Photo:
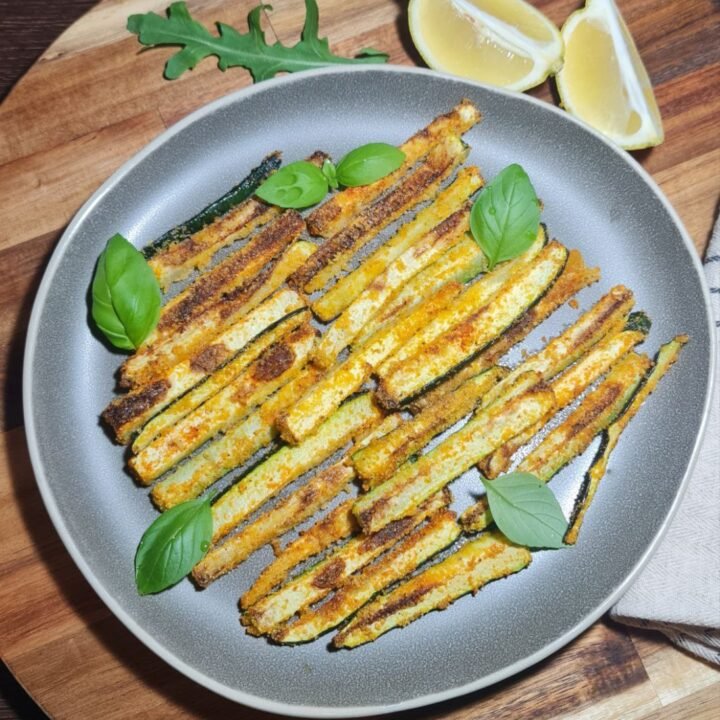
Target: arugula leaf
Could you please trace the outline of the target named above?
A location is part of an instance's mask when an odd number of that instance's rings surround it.
[[[252,9],[248,16],[248,32],[244,34],[223,23],[216,23],[219,35],[215,35],[191,17],[185,2],[173,2],[167,10],[167,18],[152,12],[132,15],[128,18],[127,29],[138,36],[139,43],[150,47],[170,45],[181,46],[181,50],[168,60],[165,67],[165,78],[176,79],[186,71],[192,69],[204,58],[215,55],[218,59],[218,67],[223,71],[230,67],[241,66],[249,70],[255,82],[271,78],[281,71],[294,72],[335,64],[370,63],[387,62],[388,55],[370,48],[364,49],[354,59],[335,55],[330,51],[327,39],[318,37],[319,14],[316,0],[306,0],[306,18],[300,41],[290,47],[282,45],[279,41],[271,45],[267,43],[259,20],[263,9],[273,9],[270,5],[261,4]]]
[[[256,191],[256,195],[266,202],[285,208],[301,209],[318,203],[324,198],[328,191],[328,180],[324,172],[310,162],[304,161],[296,161],[282,168],[263,182]]]
[[[497,263],[517,257],[531,246],[537,235],[539,227],[540,207],[534,188],[524,169],[519,164],[511,164],[501,171],[486,188],[482,191],[473,205],[470,218],[471,234],[488,259],[488,269],[492,270]]]
[[[208,550],[212,534],[212,514],[210,504],[213,496],[183,502],[161,514],[148,528],[143,535],[138,546],[135,558],[135,573],[136,587],[141,595],[157,593],[174,585],[189,573],[197,562],[203,558]]]
[[[482,478],[493,519],[501,531],[513,542],[530,547],[539,548],[563,548],[563,540],[568,524],[557,500],[549,487],[531,473],[515,472],[500,477],[492,481]]]
[[[343,157],[336,167],[336,174],[338,182],[347,187],[361,186],[370,184],[386,176],[401,166],[405,159],[405,154],[395,146],[385,143],[370,143],[356,148]]]
[[[158,322],[162,298],[158,282],[142,254],[119,233],[110,238],[98,260],[92,284],[92,299],[91,314],[96,325],[113,346],[126,350],[135,350],[151,332]]]

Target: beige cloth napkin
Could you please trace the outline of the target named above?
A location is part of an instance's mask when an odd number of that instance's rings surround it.
[[[720,367],[716,367],[718,379],[714,388],[708,425],[698,459],[682,501],[667,533],[660,545],[629,590],[610,611],[613,618],[629,625],[657,629],[667,635],[673,643],[710,662],[720,665]],[[704,262],[705,272],[708,281],[716,331],[715,341],[720,359],[720,219],[717,220]]]

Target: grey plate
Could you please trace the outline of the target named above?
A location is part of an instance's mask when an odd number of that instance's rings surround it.
[[[29,329],[24,380],[26,429],[34,470],[48,510],[66,546],[92,586],[132,632],[177,669],[216,692],[247,705],[302,716],[353,716],[425,705],[489,685],[540,660],[572,639],[605,611],[648,558],[676,505],[703,426],[712,368],[708,303],[696,253],[675,214],[656,186],[634,160],[561,111],[534,99],[419,70],[366,67],[290,76],[249,88],[204,107],[158,138],[110,178],[74,218],[55,251],[37,296]],[[470,158],[490,177],[511,161],[524,164],[545,204],[544,218],[552,234],[602,268],[602,281],[579,296],[584,309],[615,283],[627,283],[654,321],[648,352],[681,331],[693,337],[681,360],[625,433],[575,550],[538,553],[531,568],[427,617],[368,646],[351,651],[329,652],[325,639],[302,647],[277,647],[245,635],[238,624],[237,599],[271,555],[268,548],[202,593],[186,581],[160,596],[140,598],[134,589],[132,563],[137,541],[156,514],[146,496],[123,472],[123,449],[110,443],[97,418],[113,394],[113,374],[122,358],[111,353],[91,334],[86,317],[86,296],[96,258],[110,234],[120,231],[139,246],[218,196],[269,151],[281,147],[287,160],[303,157],[319,146],[337,156],[356,145],[379,139],[397,144],[465,95],[477,103],[486,119],[465,137],[472,147]],[[552,482],[566,512],[591,455],[586,453]],[[566,307],[524,344],[533,349],[578,313]]]

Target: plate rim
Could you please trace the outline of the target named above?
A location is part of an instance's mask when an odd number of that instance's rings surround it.
[[[712,393],[716,377],[717,354],[709,293],[697,250],[677,213],[657,183],[635,158],[581,120],[553,105],[529,95],[506,90],[460,77],[423,68],[397,65],[360,65],[356,66],[334,66],[290,74],[244,87],[201,106],[161,133],[114,171],[76,212],[53,250],[34,299],[24,349],[22,388],[25,436],[34,475],[47,512],[63,544],[88,583],[114,615],[132,634],[164,661],[190,679],[225,698],[259,710],[296,717],[319,718],[343,718],[388,713],[422,707],[469,694],[511,677],[544,659],[571,641],[603,615],[625,592],[646,564],[665,535],[683,498],[707,428]],[[608,147],[640,177],[660,201],[680,234],[700,281],[709,336],[708,382],[699,431],[686,469],[674,499],[659,530],[629,574],[600,605],[564,634],[523,659],[472,682],[387,705],[318,706],[280,702],[227,686],[183,661],[132,618],[96,577],[73,538],[57,505],[42,462],[33,420],[32,371],[37,345],[40,316],[57,268],[76,229],[120,180],[157,148],[198,120],[236,102],[271,89],[297,83],[318,75],[376,73],[411,74],[443,79],[480,88],[491,93],[522,100],[574,123]]]

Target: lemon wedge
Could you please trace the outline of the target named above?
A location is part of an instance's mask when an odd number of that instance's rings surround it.
[[[613,0],[587,0],[586,7],[571,14],[561,30],[565,46],[565,63],[556,78],[559,95],[565,109],[586,122],[626,149],[638,149],[657,145],[663,141],[664,136],[660,114],[648,75],[632,38]]]
[[[560,33],[553,23],[541,13],[523,0],[411,0],[408,10],[409,27],[414,44],[425,61],[431,68],[514,90],[522,91],[541,83],[561,66],[563,46]]]

